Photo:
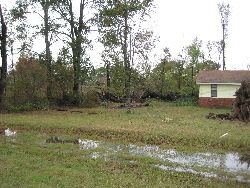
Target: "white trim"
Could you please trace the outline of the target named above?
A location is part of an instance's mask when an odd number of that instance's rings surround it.
[[[195,84],[202,85],[209,85],[213,84],[222,85],[241,85],[241,83],[197,83]]]

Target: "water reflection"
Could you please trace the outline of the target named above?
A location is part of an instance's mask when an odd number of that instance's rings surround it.
[[[9,128],[5,130],[5,136],[12,136],[17,134],[16,131],[11,131]]]
[[[207,153],[201,152],[196,152],[191,154],[170,149],[171,150],[161,150],[159,147],[155,146],[134,146],[130,151],[131,154],[139,156],[146,156],[156,158],[165,161],[176,163],[187,166],[198,166],[200,167],[222,169],[225,171],[238,173],[238,172],[250,174],[250,167],[247,162],[243,162],[241,161],[238,153],[234,153],[218,154],[206,152]]]
[[[175,164],[174,167],[167,165],[159,165],[157,164],[153,166],[166,170],[181,172],[190,172],[190,173],[203,175],[207,177],[214,177],[227,178],[219,173],[232,173],[236,176],[233,179],[240,181],[245,181],[250,182],[250,167],[248,162],[243,160],[239,153],[233,152],[222,154],[213,153],[209,152],[198,152],[188,153],[171,149],[166,150],[162,149],[157,146],[141,146],[133,144],[126,145],[120,144],[104,142],[98,142],[90,140],[85,140],[85,142],[80,143],[79,148],[84,150],[88,150],[96,148],[101,148],[103,152],[93,152],[90,157],[95,158],[102,158],[106,160],[110,157],[114,158],[115,154],[125,154],[135,156],[149,157],[155,159],[165,162]],[[197,170],[201,168],[206,170],[206,172]],[[213,172],[216,171],[216,173]]]
[[[243,163],[247,163],[249,168],[250,166],[250,150],[249,153],[240,154],[240,161]]]

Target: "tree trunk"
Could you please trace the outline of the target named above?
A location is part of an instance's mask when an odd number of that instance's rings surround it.
[[[192,64],[191,70],[192,68],[191,72],[192,70],[191,77],[191,83],[192,91],[191,95],[194,96],[194,67]]]
[[[107,84],[106,85],[107,87],[108,101],[110,100],[110,88],[111,84],[110,79],[110,62],[106,62],[106,77],[107,81],[106,79]]]
[[[227,69],[225,67],[225,24],[223,24],[223,39],[222,44],[223,58],[223,70]]]
[[[123,50],[124,61],[125,69],[125,92],[127,100],[127,102],[126,102],[128,107],[127,112],[130,113],[131,99],[131,71],[130,62],[128,56],[128,48],[127,44],[128,38],[128,14],[127,10],[126,10],[124,18],[124,25],[125,23],[124,29],[124,33]],[[126,5],[126,0],[125,3]]]
[[[70,13],[71,21],[70,19],[71,33],[71,45],[73,57],[73,61],[74,77],[73,91],[76,97],[76,100],[77,106],[80,102],[80,98],[79,100],[80,94],[80,82],[81,64],[81,55],[82,33],[84,28],[83,21],[83,13],[85,0],[81,0],[80,7],[80,12],[79,19],[78,28],[75,26],[74,21],[73,11],[72,4],[71,0],[70,1]]]
[[[52,94],[52,79],[51,62],[50,44],[49,37],[49,29],[50,31],[49,24],[49,17],[48,13],[49,7],[49,0],[44,0],[46,1],[42,1],[42,5],[44,12],[44,34],[45,38],[46,52],[46,59],[47,77],[47,97],[50,102],[51,102]]]
[[[1,52],[2,66],[0,70],[1,71],[0,84],[0,105],[3,102],[6,88],[7,69],[7,27],[5,22],[4,19],[2,9],[0,4],[0,8],[1,26],[2,32],[0,36],[1,42]]]

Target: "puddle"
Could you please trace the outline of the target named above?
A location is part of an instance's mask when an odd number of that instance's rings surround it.
[[[246,173],[250,175],[250,167],[248,163],[247,162],[243,162],[241,161],[238,153],[231,153],[221,154],[197,152],[192,154],[188,154],[183,152],[179,152],[175,150],[169,149],[171,150],[162,150],[158,148],[160,147],[154,146],[137,146],[133,148],[129,151],[134,155],[139,156],[146,156],[158,159],[175,163],[182,165],[191,166],[196,166],[208,168],[213,168],[222,170],[222,169],[227,172],[240,173],[238,172]]]
[[[219,154],[207,152],[201,152],[187,153],[173,149],[166,150],[162,149],[157,146],[141,146],[133,144],[126,145],[121,144],[111,143],[100,141],[100,142],[84,139],[86,140],[79,140],[79,148],[82,150],[90,150],[96,148],[102,149],[102,152],[98,152],[94,151],[88,156],[94,159],[101,158],[105,160],[114,160],[115,156],[119,154],[124,154],[133,156],[137,156],[148,157],[154,159],[160,160],[164,164],[165,161],[166,165],[158,164],[152,165],[165,170],[180,172],[187,172],[202,175],[206,177],[216,177],[224,179],[231,179],[250,183],[250,166],[247,160],[241,161],[242,157],[239,153],[231,152],[223,154]],[[222,175],[229,172],[231,176],[235,178],[228,178]],[[202,171],[196,170],[198,169],[202,169]],[[173,166],[171,165],[168,164],[173,164]]]
[[[99,146],[100,142],[89,140],[85,139],[83,140],[79,139],[78,142],[79,140],[79,148],[80,150],[84,150],[96,148]]]
[[[162,169],[165,170],[180,172],[189,172],[194,174],[198,174],[202,175],[206,177],[210,177],[214,178],[219,176],[218,175],[213,173],[203,172],[199,172],[195,170],[189,168],[179,167],[171,167],[163,165],[154,165],[154,166]]]
[[[11,131],[9,128],[5,130],[5,136],[12,136],[17,134],[16,131]]]

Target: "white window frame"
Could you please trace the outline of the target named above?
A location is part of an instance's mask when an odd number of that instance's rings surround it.
[[[211,84],[211,97],[217,97],[217,84]]]

